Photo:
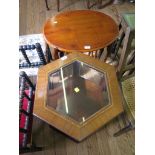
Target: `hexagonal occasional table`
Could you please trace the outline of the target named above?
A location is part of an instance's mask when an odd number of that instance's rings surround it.
[[[46,122],[78,141],[82,140],[86,137],[94,132],[101,127],[106,123],[118,115],[123,111],[122,102],[119,86],[116,75],[114,67],[99,61],[86,55],[79,53],[72,53],[43,67],[39,68],[38,75],[36,91],[35,96],[34,115],[35,115]]]

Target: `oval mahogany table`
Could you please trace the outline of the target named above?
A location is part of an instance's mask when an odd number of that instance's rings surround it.
[[[76,10],[72,11],[68,11],[60,13],[53,17],[47,20],[44,26],[43,31],[44,36],[45,40],[49,46],[51,46],[61,51],[68,52],[72,52],[76,51],[83,52],[89,52],[101,49],[105,47],[114,41],[118,35],[119,31],[118,27],[114,20],[112,18],[105,14],[100,12],[89,10]]]

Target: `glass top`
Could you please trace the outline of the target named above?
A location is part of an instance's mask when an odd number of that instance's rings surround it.
[[[128,25],[131,29],[135,29],[135,13],[124,13],[123,16]]]
[[[101,72],[82,62],[78,61],[75,61],[63,67],[56,71],[49,74],[48,79],[48,87],[46,105],[47,106],[54,109],[55,111],[64,116],[66,116],[70,118],[79,123],[83,122],[102,108],[103,108],[110,104],[110,100],[108,90],[107,82],[106,78],[106,74]]]

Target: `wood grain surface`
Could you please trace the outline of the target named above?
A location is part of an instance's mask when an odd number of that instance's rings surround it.
[[[34,114],[36,116],[68,135],[72,137],[74,139],[78,141],[80,141],[96,131],[98,129],[114,118],[122,112],[123,112],[122,102],[122,98],[117,79],[116,74],[114,67],[102,62],[98,61],[98,60],[84,54],[76,52],[75,52],[68,55],[67,56],[65,60],[63,60],[59,59],[42,67],[39,68],[38,74],[38,78],[37,82],[35,95]],[[110,100],[110,104],[107,106],[101,109],[89,117],[85,122],[81,123],[74,122],[74,121],[68,118],[63,115],[58,114],[54,109],[49,107],[47,104],[48,84],[48,75],[60,68],[75,61],[80,61],[85,63],[95,68],[106,75],[107,79],[107,83],[109,92]]]
[[[97,11],[87,10],[75,10],[73,11],[68,11],[60,13],[53,17],[48,19],[45,23],[43,30],[43,33],[46,41],[49,45],[62,51],[69,52],[77,51],[81,52],[92,51],[100,49],[105,47],[114,41],[118,35],[118,27],[114,20],[109,16],[103,13]]]
[[[34,117],[33,124],[33,139],[32,139],[37,146],[42,146],[44,150],[37,152],[26,153],[22,155],[66,155],[64,154],[71,155],[90,155],[95,152],[95,155],[135,155],[135,134],[134,130],[133,130],[118,137],[113,137],[113,134],[121,128],[124,127],[124,123],[122,123],[122,119],[115,119],[83,141],[79,143],[76,142],[69,137],[52,127],[50,129],[49,125],[36,117]],[[42,32],[43,25],[46,20],[52,16],[58,14],[57,9],[57,5],[55,0],[49,0],[49,4],[50,10],[46,12],[46,8],[44,0],[20,0],[19,17],[19,34],[22,35],[40,33]],[[127,12],[133,12],[135,7],[130,3],[126,2],[121,5],[109,5],[101,9],[96,9],[96,5],[92,9],[108,14],[110,16],[117,22],[117,17],[115,11],[116,9],[118,13]],[[62,11],[82,9],[86,9],[87,8],[85,0],[76,1],[78,0],[61,0],[61,5]],[[97,138],[97,142],[91,139]],[[36,81],[36,77],[34,77],[34,81]],[[95,147],[92,146],[95,145]],[[34,22],[35,19],[35,24]]]

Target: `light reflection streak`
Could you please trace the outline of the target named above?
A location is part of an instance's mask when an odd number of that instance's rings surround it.
[[[66,113],[68,113],[68,105],[66,96],[66,92],[64,82],[63,72],[62,68],[60,68],[61,74],[62,84],[63,88],[64,96],[65,103]]]
[[[83,123],[85,121],[85,117],[82,117]]]

